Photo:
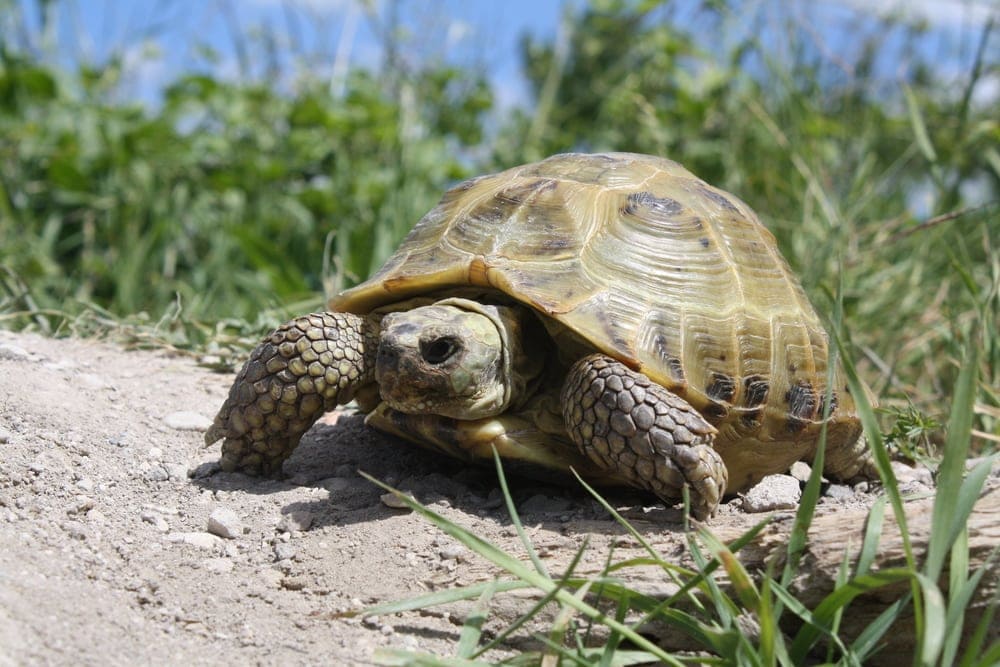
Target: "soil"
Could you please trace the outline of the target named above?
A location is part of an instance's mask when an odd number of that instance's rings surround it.
[[[506,576],[497,567],[470,552],[415,513],[384,497],[384,491],[358,474],[359,469],[415,496],[420,502],[527,563],[528,558],[505,509],[495,473],[490,467],[469,467],[369,430],[351,409],[327,416],[308,433],[277,481],[219,472],[218,449],[203,446],[203,433],[234,377],[198,366],[197,360],[165,351],[131,351],[98,341],[48,338],[0,331],[0,606],[0,664],[371,664],[379,646],[453,655],[469,604],[454,604],[373,618],[342,618],[339,612]],[[598,572],[612,547],[617,558],[642,554],[637,545],[582,488],[512,476],[511,493],[543,563],[556,576],[586,540],[587,549],[577,571]],[[613,491],[607,497],[663,554],[683,554],[686,549],[679,513],[635,492]],[[494,600],[486,634],[497,631],[530,606],[530,596],[510,594]],[[732,531],[750,527],[763,516],[743,512],[739,498],[723,506],[711,525]],[[843,486],[820,502],[821,513],[870,502],[872,496]],[[493,658],[531,642],[529,626]]]

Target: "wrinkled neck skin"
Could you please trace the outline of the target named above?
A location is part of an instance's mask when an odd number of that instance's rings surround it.
[[[382,320],[379,348],[376,366],[376,379],[382,400],[391,408],[408,414],[433,414],[465,420],[491,417],[519,407],[530,398],[545,368],[545,344],[525,338],[544,334],[533,314],[523,307],[493,305],[456,297],[442,300],[430,305],[387,314]]]

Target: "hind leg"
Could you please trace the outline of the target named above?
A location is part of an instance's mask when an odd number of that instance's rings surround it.
[[[685,401],[643,375],[604,355],[596,354],[581,359],[569,371],[562,393],[563,414],[570,437],[584,454],[596,465],[627,480],[631,485],[648,490],[665,500],[674,502],[681,498],[684,486],[690,488],[692,516],[703,521],[714,514],[727,486],[727,469],[712,445],[716,431]]]

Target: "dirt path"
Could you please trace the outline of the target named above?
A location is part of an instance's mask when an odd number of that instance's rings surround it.
[[[164,353],[130,351],[94,341],[57,340],[0,331],[0,600],[0,664],[369,664],[374,648],[388,646],[452,653],[462,624],[462,606],[363,621],[333,618],[336,611],[494,578],[496,570],[411,513],[386,505],[379,489],[357,475],[358,468],[405,490],[460,524],[527,560],[507,516],[491,469],[469,469],[365,429],[358,415],[330,416],[310,432],[287,465],[285,482],[216,472],[217,449],[204,449],[201,434],[223,399],[232,377],[199,368],[193,360]],[[557,567],[588,537],[591,543],[582,569],[598,569],[613,542],[624,558],[632,544],[583,491],[517,479],[512,492],[543,559]],[[677,510],[641,507],[648,499],[624,491],[611,496],[664,553],[684,551]],[[723,527],[749,526],[761,517],[744,515],[735,502],[723,507],[714,523]],[[867,496],[842,487],[841,499],[825,498],[820,511],[866,502]],[[515,598],[497,604],[495,624],[514,617],[524,608]]]

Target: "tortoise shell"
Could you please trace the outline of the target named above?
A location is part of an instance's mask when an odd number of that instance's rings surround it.
[[[777,248],[775,239],[743,201],[702,181],[674,161],[637,154],[564,154],[496,174],[471,179],[453,188],[419,222],[383,267],[372,278],[332,299],[332,310],[360,313],[416,296],[469,287],[497,289],[574,332],[596,349],[633,367],[688,401],[719,430],[715,444],[730,470],[730,491],[741,490],[757,477],[754,457],[767,457],[769,468],[775,468],[775,457],[794,463],[814,446],[824,412],[829,356],[828,337],[801,286]],[[857,440],[861,428],[839,367],[835,371],[828,434],[831,445]]]

